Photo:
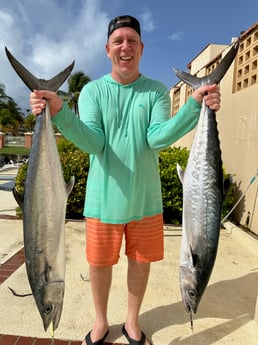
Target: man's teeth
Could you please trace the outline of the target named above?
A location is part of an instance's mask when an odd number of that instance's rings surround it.
[[[130,59],[133,57],[129,56],[127,57],[122,57],[119,59],[126,61],[132,60]]]

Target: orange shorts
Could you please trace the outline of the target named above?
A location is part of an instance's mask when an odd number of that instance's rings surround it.
[[[93,266],[108,266],[116,264],[119,259],[123,235],[125,235],[125,254],[129,257],[140,262],[151,262],[163,259],[164,253],[163,219],[162,214],[161,213],[158,215],[147,217],[137,221],[132,221],[127,224],[112,224],[102,223],[99,219],[91,218],[87,218],[86,225],[86,254],[88,262]]]

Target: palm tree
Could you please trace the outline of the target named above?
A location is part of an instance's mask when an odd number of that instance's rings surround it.
[[[0,129],[5,132],[10,132],[14,135],[17,135],[20,127],[23,125],[24,119],[23,114],[21,110],[13,99],[13,98],[6,95],[5,90],[5,86],[2,84],[0,84]]]
[[[6,103],[10,98],[11,100],[11,97],[7,96],[5,92],[5,86],[2,84],[0,84],[0,108],[1,110],[4,106],[5,108]]]
[[[79,117],[78,105],[78,101],[79,95],[84,85],[88,83],[91,79],[81,71],[78,71],[71,75],[68,80],[68,93],[70,97],[70,106],[74,109],[75,115],[76,113]]]
[[[34,126],[35,126],[36,118],[33,114],[29,114],[25,117],[24,121],[24,125],[25,131],[32,132],[33,132]]]
[[[57,93],[63,100],[63,101],[67,102],[71,109],[73,109],[76,115],[79,116],[78,105],[78,101],[79,95],[84,85],[88,83],[91,79],[81,71],[77,72],[76,72],[69,77],[68,82],[68,92],[66,92],[62,90],[58,90]]]

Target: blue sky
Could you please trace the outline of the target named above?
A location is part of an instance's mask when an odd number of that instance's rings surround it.
[[[246,30],[258,21],[258,2],[253,0],[247,0],[240,2],[233,0],[218,0],[214,1],[204,0],[187,1],[159,0],[24,0],[0,0],[0,83],[5,85],[7,94],[14,98],[17,103],[24,110],[28,108],[28,100],[29,92],[15,74],[6,58],[4,50],[5,46],[36,76],[48,79],[68,65],[71,61],[75,60],[74,72],[81,70],[93,80],[105,74],[110,72],[110,63],[105,53],[106,33],[109,20],[118,15],[125,14],[130,14],[137,17],[142,23],[142,36],[145,46],[143,57],[141,63],[141,72],[148,76],[161,81],[170,89],[178,80],[173,74],[172,67],[186,69],[186,65],[208,44],[230,44],[232,37],[238,36],[240,32]]]

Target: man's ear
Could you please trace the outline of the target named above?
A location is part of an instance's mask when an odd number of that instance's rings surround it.
[[[141,43],[142,46],[141,53],[142,56],[144,48],[144,43],[142,41]]]
[[[109,58],[109,54],[110,48],[108,43],[107,42],[105,48],[106,46],[106,53]]]

